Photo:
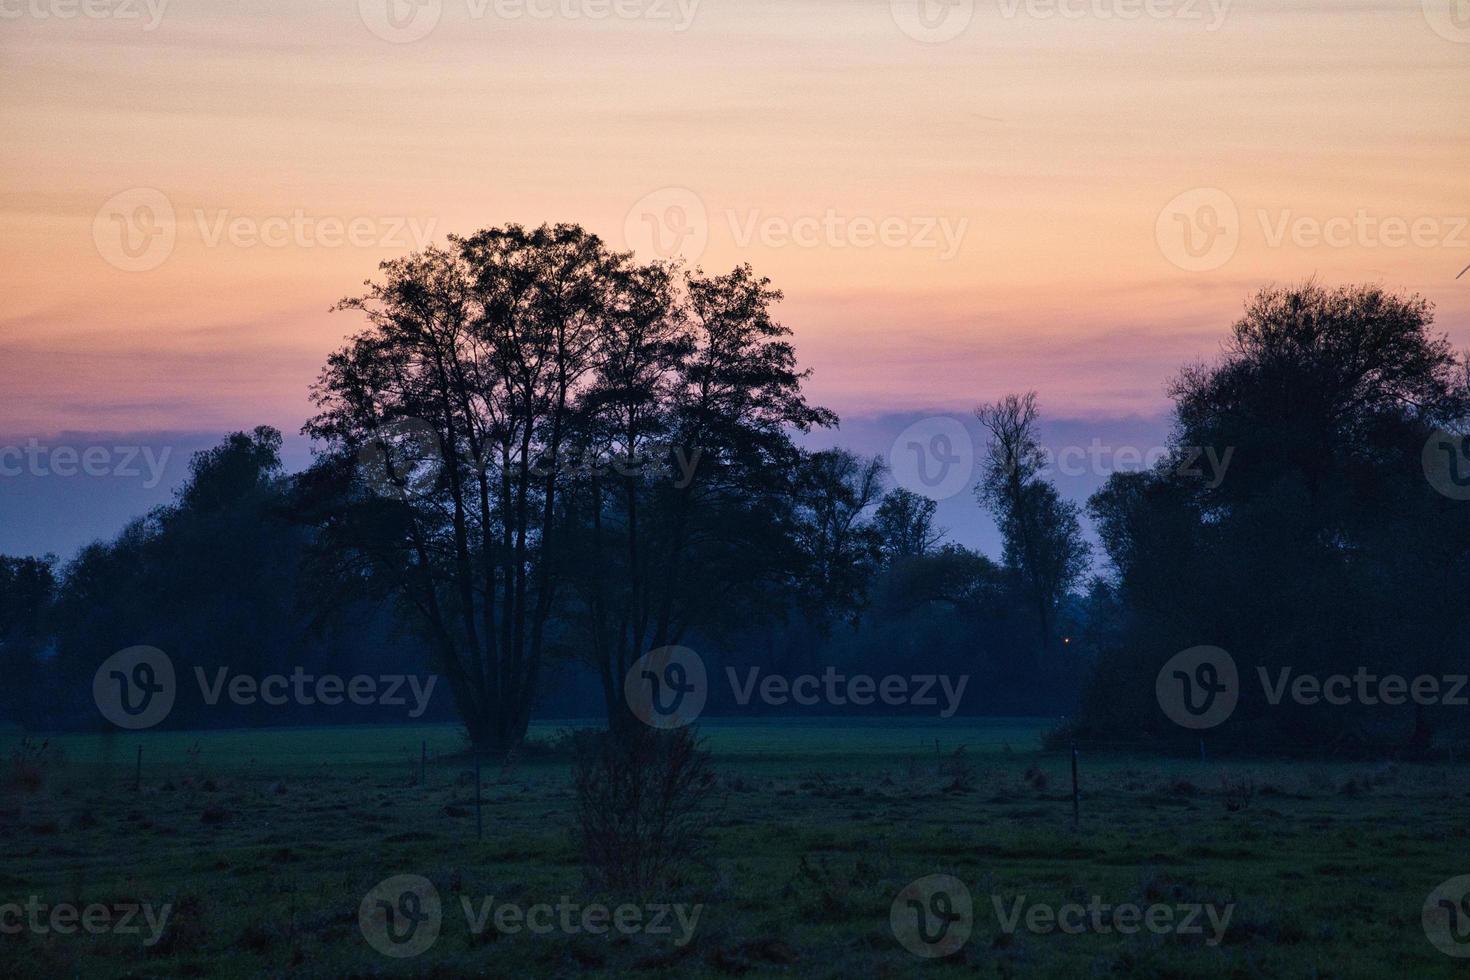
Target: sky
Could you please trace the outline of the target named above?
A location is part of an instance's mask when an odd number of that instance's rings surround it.
[[[786,293],[779,317],[793,330],[813,401],[837,410],[844,426],[815,440],[901,457],[915,441],[978,453],[972,407],[1012,391],[1037,390],[1063,491],[1077,500],[1167,438],[1167,379],[1187,362],[1211,359],[1250,292],[1275,281],[1373,282],[1424,295],[1438,307],[1438,327],[1470,347],[1470,210],[1470,3],[1440,0],[411,0],[0,0],[0,553],[69,553],[170,496],[192,452],[230,431],[268,423],[288,434],[288,463],[306,463],[307,389],[329,353],[361,325],[330,307],[372,275],[378,263],[453,234],[509,222],[575,221],[645,258],[679,255],[712,271],[747,261]],[[957,477],[942,489],[941,518],[959,540],[994,551],[994,533]],[[958,424],[969,444],[932,442]]]

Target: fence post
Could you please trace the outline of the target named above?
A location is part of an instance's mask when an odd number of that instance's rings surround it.
[[[1072,788],[1073,816],[1074,830],[1080,826],[1080,799],[1078,779],[1078,752],[1074,739],[1071,744],[1071,766]]]

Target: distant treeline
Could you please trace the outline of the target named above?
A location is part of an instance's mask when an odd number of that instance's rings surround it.
[[[196,455],[174,502],[134,521],[112,541],[93,543],[64,565],[50,558],[0,557],[0,707],[5,721],[33,730],[89,729],[103,725],[92,699],[93,677],[102,661],[121,648],[147,644],[170,655],[183,691],[163,728],[202,728],[404,721],[404,707],[286,703],[241,705],[224,695],[210,705],[198,692],[240,676],[358,676],[426,675],[435,672],[430,650],[393,602],[343,594],[338,579],[322,571],[314,531],[297,513],[300,476],[283,472],[278,431],[260,428],[228,437],[216,448]],[[1039,684],[1032,663],[1035,623],[1018,596],[1014,573],[983,556],[942,540],[932,502],[900,488],[880,491],[881,467],[839,451],[812,454],[808,465],[829,467],[827,489],[841,498],[844,544],[834,548],[817,520],[806,527],[830,574],[838,550],[850,573],[848,600],[827,620],[793,603],[764,625],[684,640],[705,659],[710,677],[708,715],[784,713],[756,696],[740,704],[726,670],[735,669],[741,686],[752,676],[853,675],[886,676],[969,675],[958,714],[1055,713],[1075,698],[1081,644]],[[594,670],[573,650],[560,647],[537,695],[537,715],[560,718],[602,717],[606,710]],[[921,680],[938,704],[895,709],[875,697],[873,706],[822,705],[811,713],[907,713],[932,718],[946,705],[938,681]],[[437,685],[422,721],[457,718],[448,690]],[[1063,621],[1080,612],[1064,602]]]
[[[498,752],[519,744],[531,717],[605,717],[612,728],[634,723],[623,680],[641,655],[674,643],[697,650],[709,674],[708,714],[939,713],[930,705],[779,704],[737,693],[765,676],[969,677],[955,714],[1066,714],[1057,738],[1178,748],[1200,737],[1165,714],[1162,669],[1179,652],[1206,645],[1227,650],[1238,675],[1238,706],[1207,737],[1217,749],[1299,752],[1432,749],[1468,709],[1443,703],[1349,704],[1264,697],[1257,673],[1452,675],[1470,670],[1470,443],[1455,436],[1470,418],[1470,362],[1432,329],[1429,305],[1375,288],[1268,288],[1250,301],[1217,362],[1186,367],[1171,384],[1176,418],[1170,454],[1149,472],[1116,473],[1086,505],[1106,553],[1094,575],[1079,508],[1046,479],[1035,394],[1009,395],[976,408],[988,436],[975,502],[994,516],[1004,547],[997,560],[946,541],[931,500],[890,483],[883,459],[797,447],[794,433],[838,424],[833,412],[807,404],[790,334],[771,314],[781,294],[742,265],[724,276],[632,260],[576,226],[493,229],[382,265],[382,279],[342,305],[368,321],[328,362],[312,392],[319,412],[305,427],[322,449],[308,471],[285,474],[275,429],[238,433],[196,457],[176,499],[62,566],[47,558],[0,558],[0,711],[28,729],[85,728],[99,724],[91,684],[101,662],[126,646],[153,645],[172,657],[182,684],[232,674],[439,675],[425,719],[458,719],[475,745]],[[165,724],[186,727],[404,719],[402,706],[242,705],[182,697]],[[1181,679],[1213,698],[1214,666]]]

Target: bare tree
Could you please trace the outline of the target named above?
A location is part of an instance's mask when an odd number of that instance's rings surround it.
[[[1053,486],[1041,476],[1045,460],[1036,432],[1038,413],[1034,391],[1023,395],[1009,394],[996,403],[979,406],[975,415],[990,434],[984,471],[976,496],[995,516],[1004,541],[1004,563],[1016,577],[1038,620],[1038,665],[1046,660],[1052,644],[1057,607],[1087,567],[1089,548],[1082,536],[1078,506],[1062,499]]]

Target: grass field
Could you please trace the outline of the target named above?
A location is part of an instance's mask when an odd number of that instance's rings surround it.
[[[703,722],[719,778],[709,858],[661,896],[600,895],[588,890],[572,839],[573,803],[569,761],[550,749],[528,752],[513,768],[482,771],[484,837],[477,840],[473,780],[454,727],[271,730],[57,738],[64,760],[45,762],[39,786],[8,786],[0,817],[7,857],[0,871],[0,902],[171,904],[160,938],[23,931],[0,936],[4,974],[18,977],[497,976],[858,976],[1423,977],[1463,975],[1470,964],[1435,949],[1421,926],[1421,906],[1439,882],[1470,871],[1470,778],[1463,767],[1189,761],[1082,752],[1080,825],[1073,829],[1069,756],[1039,749],[1046,721],[954,719],[940,724],[885,721]],[[499,904],[652,902],[702,906],[691,939],[678,946],[670,936],[471,931],[460,906],[492,897]],[[1209,904],[1233,910],[1218,946],[1197,935],[1003,930],[992,899],[1008,908],[1037,903]],[[442,930],[430,949],[412,958],[389,958],[368,945],[359,926],[359,904],[378,881],[399,874],[424,875],[444,900]],[[937,873],[964,881],[974,900],[973,932],[958,952],[945,960],[923,960],[904,949],[890,924],[890,908],[907,883]],[[428,744],[427,780],[418,782],[420,743]],[[133,787],[138,746],[143,747],[141,787]],[[534,733],[544,743],[560,726],[546,724]]]

